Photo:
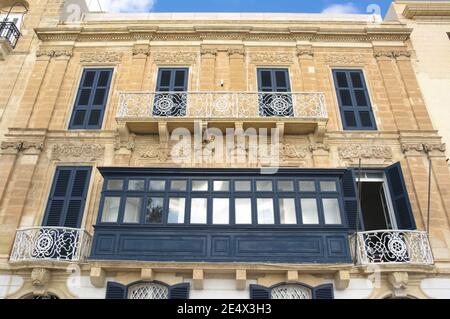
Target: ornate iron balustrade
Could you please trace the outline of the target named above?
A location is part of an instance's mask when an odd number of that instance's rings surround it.
[[[434,263],[432,253],[427,234],[426,232],[418,231],[396,230],[381,230],[377,231],[360,232],[352,236],[352,251],[356,250],[357,263],[362,265],[379,264],[390,264],[397,263],[414,264],[429,265]]]
[[[6,39],[13,49],[14,48],[15,48],[19,38],[21,34],[14,22],[0,22],[0,38],[2,38]]]
[[[179,117],[198,119],[257,119],[278,117],[308,120],[326,120],[328,116],[325,104],[325,97],[323,93],[294,93],[220,92],[153,92],[149,93],[120,93],[118,114],[117,119],[133,119]]]
[[[45,261],[84,262],[89,253],[91,241],[91,236],[85,231],[80,229],[57,227],[37,227],[18,230],[17,231],[12,253],[11,252],[10,262],[34,261]]]

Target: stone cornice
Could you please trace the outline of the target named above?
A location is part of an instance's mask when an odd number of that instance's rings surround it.
[[[267,30],[258,28],[241,27],[227,28],[219,26],[211,26],[206,30],[199,28],[181,28],[174,27],[169,30],[154,29],[149,26],[144,26],[138,30],[125,27],[113,26],[102,28],[101,29],[87,26],[78,28],[60,26],[56,28],[41,28],[35,29],[39,39],[43,41],[66,41],[85,42],[108,41],[132,41],[141,40],[164,41],[199,41],[211,39],[222,40],[241,40],[292,41],[306,40],[315,42],[319,41],[330,42],[362,42],[383,41],[404,41],[408,39],[412,31],[411,29],[403,27],[367,28],[368,27],[354,28],[345,28],[337,29],[325,28],[303,29],[299,27],[285,28],[275,27]]]
[[[433,3],[429,1],[427,3],[407,4],[403,12],[403,16],[409,19],[413,19],[417,17],[440,17],[445,16],[450,17],[450,3]]]

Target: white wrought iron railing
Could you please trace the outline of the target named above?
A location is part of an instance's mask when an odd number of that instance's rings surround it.
[[[81,229],[58,227],[37,227],[17,230],[14,244],[10,259],[10,262],[35,261],[45,261],[84,262],[88,256],[91,243],[91,236],[85,230]]]
[[[351,250],[353,254],[356,252],[357,263],[361,265],[382,264],[411,264],[430,265],[434,263],[431,249],[427,233],[422,231],[394,230],[380,230],[376,231],[359,232],[351,236]]]
[[[182,117],[198,119],[227,119],[231,118],[242,119],[255,119],[279,117],[309,120],[326,120],[328,116],[325,104],[325,97],[323,93],[291,93],[251,92],[165,92],[131,93],[120,93],[118,114],[117,119],[134,119],[153,118]]]

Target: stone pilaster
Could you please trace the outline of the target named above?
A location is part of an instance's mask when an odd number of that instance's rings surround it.
[[[305,46],[298,46],[297,49],[297,54],[300,66],[302,83],[301,82],[302,91],[309,92],[314,92],[318,91],[317,79],[316,74],[314,58],[314,53],[311,46],[303,47]]]

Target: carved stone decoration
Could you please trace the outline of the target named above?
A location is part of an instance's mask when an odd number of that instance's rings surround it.
[[[385,50],[376,50],[374,53],[374,57],[377,58],[394,58],[394,54],[393,51]]]
[[[408,284],[409,279],[408,274],[407,272],[396,272],[389,274],[388,279],[388,280],[391,285],[393,289],[394,295],[396,297],[406,297],[407,295],[407,291],[406,291]]]
[[[215,57],[217,55],[218,51],[217,49],[201,49],[201,52],[200,52],[202,56],[207,55]]]
[[[5,141],[1,143],[0,148],[3,150],[13,149],[18,152],[22,151],[26,151],[32,149],[33,149],[39,152],[43,150],[44,148],[44,143],[42,142],[28,141]]]
[[[349,146],[339,147],[338,152],[339,150],[339,156],[343,159],[356,159],[360,158],[371,159],[392,159],[393,153],[391,147],[387,146],[373,146],[351,145]]]
[[[285,144],[283,147],[283,157],[291,159],[303,159],[305,158],[307,154],[307,150],[305,147],[289,144]]]
[[[133,151],[135,148],[135,143],[133,142],[118,142],[114,144],[114,149],[117,151],[123,148],[129,151]]]
[[[193,63],[197,61],[198,55],[197,53],[191,52],[156,52],[152,54],[154,62],[157,63],[170,64],[174,64]]]
[[[70,143],[68,144],[57,144],[53,146],[52,153],[52,159],[56,160],[60,160],[64,158],[72,158],[81,159],[79,158],[90,160],[96,160],[102,157],[104,153],[105,147],[99,144],[92,144],[88,143],[84,144],[74,144]]]
[[[253,63],[293,63],[293,54],[287,53],[281,53],[261,52],[257,52],[259,53],[254,53],[251,55],[251,59]]]
[[[31,277],[32,285],[37,287],[41,287],[44,286],[49,283],[51,277],[51,273],[48,269],[40,268],[34,268],[31,273]]]
[[[231,56],[244,56],[245,54],[245,50],[243,49],[229,49],[228,51],[228,55]]]
[[[327,54],[325,57],[325,63],[328,64],[360,64],[365,62],[365,57],[361,54]]]
[[[330,146],[328,144],[318,143],[311,143],[309,149],[310,147],[310,151],[313,152],[323,150],[321,151],[329,152],[330,150]]]
[[[151,145],[147,146],[145,150],[140,151],[139,154],[140,158],[145,159],[150,159],[157,160],[163,162],[167,161],[169,157],[168,150],[165,148],[161,147],[161,145],[157,144],[153,145]]]
[[[446,151],[446,143],[430,144],[424,143],[426,144],[415,143],[407,144],[409,143],[405,143],[401,146],[403,154],[418,153],[430,153],[434,151],[435,151],[443,153]]]
[[[140,55],[149,56],[151,54],[151,50],[148,48],[133,48],[132,54],[134,55],[132,56]]]
[[[36,56],[39,57],[43,56],[54,57],[58,57],[65,56],[70,57],[73,55],[73,51],[72,48],[41,48],[36,52]]]
[[[20,151],[22,147],[22,143],[20,142],[9,142],[3,141],[2,143],[1,141],[0,147],[2,150],[11,149],[9,148],[14,149],[18,151]]]
[[[310,48],[297,48],[297,56],[302,57],[302,56],[313,57],[314,55],[314,51]]]
[[[119,63],[122,59],[123,53],[119,52],[110,51],[108,52],[96,52],[82,53],[81,56],[80,60],[81,62],[90,63]]]
[[[430,152],[434,151],[438,151],[444,153],[446,150],[446,144],[444,143],[440,144],[425,144],[424,147],[425,151]]]
[[[411,152],[411,151],[420,153],[425,151],[424,146],[423,144],[416,143],[418,144],[402,144],[401,149],[402,147],[402,152],[406,154],[407,153]]]
[[[382,49],[378,49],[380,50],[375,50],[374,54],[375,58],[384,58],[382,57],[388,58],[392,58],[390,59],[396,58],[394,59],[401,58],[409,58],[411,57],[411,53],[409,51],[405,50],[398,50]]]

